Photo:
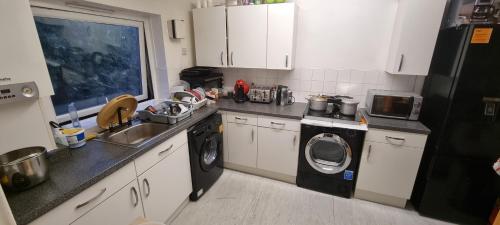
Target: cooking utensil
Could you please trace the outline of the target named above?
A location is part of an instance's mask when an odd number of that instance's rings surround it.
[[[28,189],[44,181],[48,178],[48,171],[47,152],[44,147],[29,147],[12,151],[2,155],[0,155],[0,181],[2,186],[9,190],[16,191],[20,191]]]
[[[308,98],[306,98],[309,102],[309,107],[311,110],[318,111],[325,111],[327,107],[329,98],[328,96],[318,95],[312,95]]]
[[[341,100],[341,102],[340,104],[336,103],[334,103],[338,105],[340,109],[340,113],[344,115],[350,116],[354,116],[355,115],[357,111],[357,107],[359,103],[360,102],[353,99],[351,98],[353,97],[341,96],[337,96],[336,98]]]

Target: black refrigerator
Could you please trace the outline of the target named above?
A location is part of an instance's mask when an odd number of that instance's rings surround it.
[[[422,215],[461,224],[487,224],[488,220],[500,191],[500,178],[491,167],[500,155],[500,25],[474,25],[470,24],[444,29],[440,31],[429,74],[426,78],[422,94],[424,100],[419,120],[432,130],[427,142],[411,199],[417,211]]]

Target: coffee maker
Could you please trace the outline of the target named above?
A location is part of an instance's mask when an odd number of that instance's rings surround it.
[[[282,85],[278,85],[277,89],[276,90],[276,105],[289,105],[294,103],[294,98],[292,95],[292,91],[286,86]]]

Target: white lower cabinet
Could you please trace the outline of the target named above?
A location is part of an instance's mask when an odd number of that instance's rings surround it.
[[[136,219],[143,216],[143,210],[141,202],[137,180],[134,180],[101,204],[89,212],[72,223],[70,225],[94,225],[98,224],[115,225],[127,225],[132,223]]]
[[[359,198],[400,207],[404,207],[411,195],[421,159],[427,137],[427,135],[388,131],[374,129],[368,131],[366,140],[363,148],[356,186],[355,196]]]
[[[297,172],[298,156],[299,150],[300,132],[270,128],[258,127],[258,153],[257,168],[292,176],[296,176]]]
[[[227,131],[228,145],[226,149],[229,151],[228,158],[228,162],[240,165],[254,168],[257,167],[257,126],[237,123],[228,123],[227,127]]]
[[[188,145],[185,144],[167,157],[138,177],[138,179],[140,186],[140,191],[143,202],[145,216],[148,220],[163,222],[167,221],[170,217],[189,195],[192,191],[191,177]]]
[[[29,224],[30,225],[92,225],[96,224],[115,225],[128,225],[139,217],[145,217],[152,221],[166,222],[188,197],[192,190],[189,154],[186,130],[182,132],[157,146],[137,159],[85,190]]]
[[[229,112],[223,112],[223,117],[225,130],[224,135],[225,167],[241,171],[284,181],[294,183],[297,171],[300,137],[300,121],[298,120],[248,114]]]

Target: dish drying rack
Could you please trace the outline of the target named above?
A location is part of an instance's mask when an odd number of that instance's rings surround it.
[[[159,111],[155,114],[147,110],[138,110],[139,118],[142,120],[148,120],[154,122],[168,124],[175,124],[191,116],[193,113],[194,108],[192,104],[190,103],[178,101],[176,101],[166,100],[162,102],[153,106],[155,108]],[[187,107],[188,111],[178,115],[174,115],[164,114],[165,110],[172,104],[181,104]]]

